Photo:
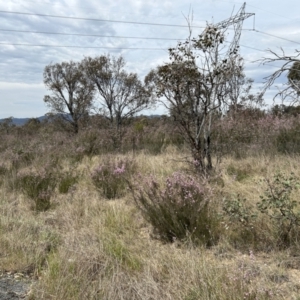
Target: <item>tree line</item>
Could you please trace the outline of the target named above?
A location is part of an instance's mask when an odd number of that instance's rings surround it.
[[[51,95],[46,95],[43,100],[53,113],[57,114],[71,125],[72,130],[77,134],[79,130],[79,125],[82,120],[88,117],[90,113],[99,113],[107,118],[112,126],[119,130],[124,120],[149,107],[153,104],[151,95],[142,82],[135,73],[130,73],[125,70],[125,61],[123,57],[114,58],[108,54],[99,56],[93,58],[89,57],[84,58],[81,62],[74,62],[74,61],[51,64],[45,67],[43,76],[46,87],[51,91]]]
[[[51,64],[45,67],[44,74],[44,83],[52,94],[44,96],[44,101],[53,113],[58,114],[77,134],[81,123],[93,113],[106,118],[114,132],[116,144],[122,137],[122,130],[124,122],[143,110],[149,108],[159,102],[167,108],[183,138],[189,146],[194,164],[198,171],[205,174],[213,168],[211,154],[212,135],[211,135],[212,125],[215,119],[224,117],[229,111],[231,116],[245,109],[252,108],[261,108],[264,104],[263,93],[252,93],[253,80],[245,77],[243,60],[238,51],[239,46],[228,52],[225,44],[227,28],[208,25],[204,31],[196,37],[192,37],[191,25],[189,37],[183,42],[179,42],[174,48],[169,48],[169,62],[163,64],[150,71],[141,81],[136,73],[129,72],[125,70],[126,63],[123,57],[114,57],[109,54],[85,58],[79,62],[74,61]],[[292,60],[294,67],[289,69],[287,86],[280,95],[292,94],[299,98],[299,64],[298,60]],[[274,81],[285,69],[280,70],[266,79],[266,88],[270,86]],[[262,62],[269,62],[273,60],[266,59]]]

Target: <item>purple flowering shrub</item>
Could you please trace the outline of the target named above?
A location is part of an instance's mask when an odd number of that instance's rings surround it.
[[[50,207],[50,199],[55,190],[57,183],[57,177],[54,171],[46,168],[38,170],[33,169],[27,170],[22,170],[18,172],[16,180],[17,182],[16,187],[22,191],[25,195],[34,201],[34,206],[33,208],[37,211],[47,211]]]
[[[135,165],[134,161],[127,159],[123,160],[119,159],[119,160],[108,159],[106,162],[99,165],[94,169],[91,175],[92,182],[101,195],[108,199],[118,198],[124,196],[127,188],[127,181],[131,175],[135,170]]]
[[[178,172],[174,172],[171,176],[167,178],[164,185],[159,184],[153,176],[136,180],[140,185],[130,186],[135,202],[144,215],[147,220],[151,223],[154,228],[154,232],[163,240],[171,242],[177,239],[182,240],[188,237],[195,242],[199,242],[208,246],[212,244],[215,238],[214,232],[218,222],[217,218],[217,214],[213,214],[209,204],[212,194],[211,188],[204,181],[200,183],[199,180],[191,176]]]

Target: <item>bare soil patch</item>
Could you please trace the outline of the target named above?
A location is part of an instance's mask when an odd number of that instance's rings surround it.
[[[0,300],[11,300],[24,299],[28,299],[27,295],[28,295],[32,281],[28,278],[24,278],[23,274],[15,273],[17,274],[3,273],[5,274],[0,274]]]

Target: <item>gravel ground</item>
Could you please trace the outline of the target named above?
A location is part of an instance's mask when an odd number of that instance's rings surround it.
[[[31,283],[33,282],[28,279],[29,278],[24,278],[23,274],[13,274],[5,273],[7,274],[0,275],[0,300],[11,300],[26,299],[27,297],[27,293],[29,292]]]

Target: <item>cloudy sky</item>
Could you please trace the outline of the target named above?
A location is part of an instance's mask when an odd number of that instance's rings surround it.
[[[226,0],[192,0],[188,1],[176,0],[84,0],[6,0],[0,2],[0,118],[13,117],[38,117],[48,112],[42,99],[48,92],[43,85],[43,71],[45,66],[51,63],[74,60],[79,61],[86,56],[94,56],[109,53],[116,56],[123,55],[127,62],[128,71],[137,72],[142,79],[151,69],[168,60],[168,47],[175,46],[178,40],[186,38],[188,34],[185,17],[191,9],[193,13],[193,35],[199,35],[207,22],[219,22],[228,18],[242,6],[243,2]],[[264,78],[275,70],[276,64],[264,66],[255,61],[268,56],[267,48],[278,52],[281,46],[289,55],[295,54],[295,49],[300,49],[300,0],[271,1],[249,0],[246,6],[246,13],[255,13],[255,20],[253,16],[244,22],[240,43],[241,53],[245,60],[245,71],[247,76],[254,79],[257,91],[262,85]],[[276,87],[266,93],[266,100],[270,103]],[[250,30],[254,28],[258,31]]]

